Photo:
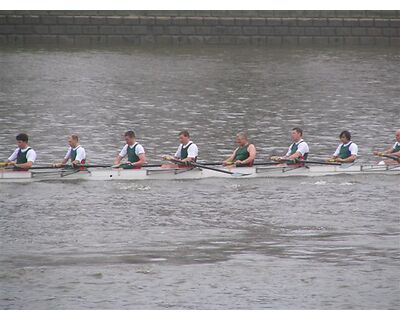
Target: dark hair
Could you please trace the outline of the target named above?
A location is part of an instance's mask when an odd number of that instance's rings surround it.
[[[16,138],[17,141],[21,141],[28,142],[28,135],[24,133],[21,133],[17,135]]]
[[[345,136],[347,140],[351,140],[351,133],[347,130],[345,130],[341,132],[339,136],[340,138],[344,136]]]
[[[186,137],[190,137],[189,132],[186,130],[182,130],[181,133],[180,131],[178,136],[182,135]]]
[[[130,130],[128,131],[126,131],[124,135],[125,136],[127,136],[131,138],[135,138],[135,134],[134,131]]]
[[[292,131],[296,131],[298,133],[302,136],[303,134],[303,130],[301,129],[302,128],[296,127],[292,129]]]

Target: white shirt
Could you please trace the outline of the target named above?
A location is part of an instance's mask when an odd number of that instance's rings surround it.
[[[349,148],[350,153],[351,151],[351,155],[358,155],[358,146],[354,143],[351,141],[346,144],[343,146],[347,146],[351,143],[350,147]],[[343,143],[337,147],[337,148],[334,154],[334,156],[338,156],[340,152],[340,150],[343,145]]]
[[[289,147],[286,156],[290,156],[291,154],[291,149],[294,144],[297,144],[298,147],[296,152],[300,152],[303,157],[305,155],[303,154],[309,153],[309,147],[307,143],[302,139],[300,141],[296,143],[292,143]]]
[[[67,160],[71,158],[71,153],[72,149],[75,150],[76,150],[76,156],[75,160],[80,161],[85,160],[86,158],[86,156],[85,149],[79,145],[78,146],[74,148],[70,147],[69,148],[64,158],[65,159]]]
[[[175,154],[175,157],[180,158],[181,158],[181,153],[182,147],[185,148],[190,144],[192,144],[188,147],[187,152],[188,150],[188,157],[190,158],[194,158],[198,157],[198,148],[196,144],[195,144],[191,141],[189,141],[186,145],[182,146],[184,145],[180,144]]]
[[[394,150],[399,144],[400,146],[400,142],[398,142],[396,141],[392,148]]]
[[[127,144],[124,146],[119,154],[120,157],[123,158],[127,155],[128,146],[131,149],[135,147],[136,144],[135,154],[138,156],[145,153],[145,151],[142,145],[137,142],[133,145],[129,145]]]
[[[32,149],[31,149],[27,152],[26,157],[28,162],[30,162],[34,163],[36,159],[37,156],[35,151]],[[7,159],[10,161],[14,161],[17,159],[18,153],[20,149],[21,148],[16,148],[12,155]],[[25,152],[30,147],[28,146],[27,148],[20,150],[23,152]]]

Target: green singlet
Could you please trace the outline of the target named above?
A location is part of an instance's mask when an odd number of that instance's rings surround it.
[[[23,164],[28,162],[27,159],[27,154],[29,150],[31,150],[30,146],[28,149],[27,147],[27,150],[23,152],[22,149],[19,149],[17,156],[16,164]]]
[[[127,151],[128,161],[133,163],[138,161],[140,160],[136,152],[137,142],[132,148],[129,146],[128,145]]]
[[[350,149],[349,149],[352,143],[351,141],[346,147],[343,143],[341,146],[338,157],[342,159],[345,159],[351,156],[351,152]]]
[[[136,153],[136,148],[138,144],[136,143],[132,148],[129,146],[127,147],[127,151],[128,161],[132,163],[134,163],[140,160],[140,159]],[[125,169],[130,169],[139,168],[132,165],[126,164],[124,164],[119,167]]]
[[[235,154],[234,161],[238,160],[243,161],[247,159],[250,155],[247,149],[248,149],[249,144],[244,145],[246,146],[241,146],[236,150]]]
[[[192,144],[193,143],[189,143],[184,149],[183,144],[181,150],[181,155],[180,159],[182,160],[187,158],[188,156],[188,149]]]

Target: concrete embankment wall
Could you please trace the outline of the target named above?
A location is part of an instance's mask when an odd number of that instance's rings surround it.
[[[400,46],[400,11],[0,11],[0,45],[57,45],[61,46],[98,45],[133,45],[156,44],[164,45],[199,44],[224,44],[277,46],[284,45],[327,45],[340,46],[355,45]]]

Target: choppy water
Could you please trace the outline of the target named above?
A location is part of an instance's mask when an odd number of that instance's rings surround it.
[[[0,307],[21,309],[124,308],[130,309],[229,308],[400,308],[400,274],[399,176],[342,177],[154,182],[72,182],[68,183],[0,184]],[[399,89],[400,55],[397,50],[347,49],[272,49],[223,47],[219,48],[179,48],[58,51],[5,49],[0,52],[0,158],[6,158],[14,148],[14,135],[25,130],[32,136],[31,144],[39,154],[38,162],[47,163],[63,156],[66,148],[65,137],[70,131],[79,133],[91,163],[109,162],[123,145],[121,133],[130,127],[136,130],[152,162],[158,161],[160,154],[172,152],[176,146],[176,133],[182,128],[188,128],[199,147],[201,159],[219,160],[233,149],[233,134],[246,128],[258,148],[259,158],[285,151],[289,142],[289,130],[296,125],[302,126],[314,157],[333,153],[337,143],[337,135],[343,129],[351,129],[360,149],[361,161],[377,160],[370,156],[372,149],[393,144],[394,130],[399,127],[400,103]]]

